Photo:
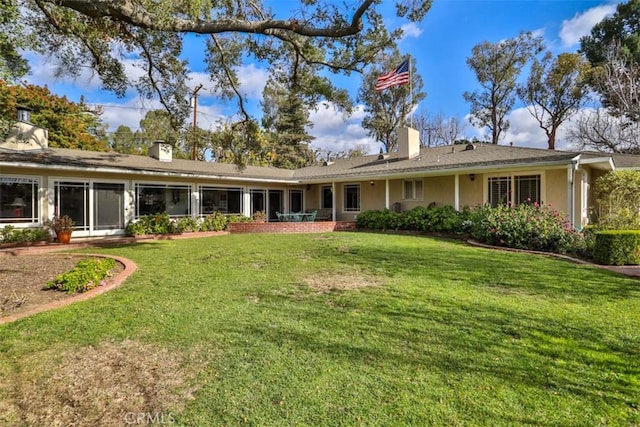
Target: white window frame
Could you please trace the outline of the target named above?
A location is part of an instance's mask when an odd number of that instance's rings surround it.
[[[26,221],[17,221],[3,222],[3,218],[0,218],[0,225],[10,225],[17,228],[22,228],[38,226],[42,226],[43,212],[43,208],[42,197],[44,189],[43,186],[43,176],[14,174],[2,175],[1,180],[32,180],[31,185],[35,184],[37,185],[34,203],[34,207],[37,211],[36,215],[31,215],[30,220]]]
[[[56,209],[55,202],[55,191],[56,183],[63,182],[87,184],[89,192],[89,211],[84,214],[88,215],[88,223],[83,230],[74,230],[74,235],[81,236],[94,236],[119,235],[124,233],[124,229],[102,230],[98,230],[94,229],[94,183],[107,183],[120,184],[124,185],[124,201],[123,199],[124,208],[123,216],[125,228],[128,221],[132,219],[135,212],[135,194],[131,194],[130,181],[120,179],[86,178],[59,176],[51,176],[48,180],[48,184],[47,188],[48,196],[47,200],[49,217],[52,217]]]
[[[245,196],[244,195],[246,191],[246,187],[238,187],[218,185],[210,185],[202,184],[197,186],[197,196],[198,200],[197,207],[197,215],[202,217],[209,214],[203,213],[202,204],[202,190],[225,191],[238,191],[240,195],[240,212],[228,212],[225,214],[232,215],[244,215]],[[227,205],[227,211],[228,209],[228,203]]]
[[[132,199],[133,212],[133,216],[136,220],[146,215],[140,215],[139,212],[138,188],[141,186],[147,186],[161,188],[165,188],[178,187],[182,189],[186,188],[189,199],[187,203],[189,214],[169,215],[173,218],[191,217],[194,215],[193,190],[193,183],[173,182],[141,181],[134,181],[132,187],[133,201]]]

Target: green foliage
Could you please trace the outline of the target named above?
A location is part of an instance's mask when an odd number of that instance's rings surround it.
[[[509,127],[507,115],[515,103],[516,85],[517,78],[523,68],[531,58],[542,50],[542,39],[534,36],[530,33],[522,33],[516,38],[504,40],[494,44],[485,41],[473,47],[472,56],[467,59],[468,66],[475,74],[482,89],[462,94],[465,100],[470,104],[472,125],[479,127],[487,127],[492,133],[491,143],[497,144],[503,134]]]
[[[171,234],[179,232],[178,227],[175,221],[171,219],[168,213],[164,212],[165,213],[151,214],[139,218],[137,221],[128,223],[125,229],[125,233],[130,236],[153,234]]]
[[[101,111],[89,111],[88,107],[82,102],[78,103],[69,101],[66,97],[62,97],[52,94],[47,87],[41,87],[33,85],[9,85],[0,79],[0,102],[0,117],[14,119],[17,115],[16,105],[22,105],[31,108],[31,122],[35,125],[48,130],[49,147],[80,149],[94,151],[108,151],[105,127],[99,117]]]
[[[5,61],[21,51],[14,48],[22,39],[12,34],[32,36],[24,50],[35,50],[44,54],[53,55],[57,64],[56,75],[77,76],[88,68],[101,80],[103,87],[123,97],[129,87],[136,88],[142,97],[158,99],[171,116],[174,130],[186,122],[189,112],[189,70],[191,65],[184,51],[185,34],[207,35],[204,48],[209,90],[225,99],[237,97],[239,109],[246,120],[250,119],[244,106],[247,97],[238,88],[238,71],[248,62],[256,60],[268,64],[269,73],[277,73],[284,69],[295,87],[310,95],[340,104],[347,92],[335,88],[334,79],[323,76],[323,71],[338,74],[349,74],[371,63],[379,51],[401,40],[402,30],[387,31],[391,16],[383,16],[379,1],[360,1],[343,5],[317,0],[306,0],[299,2],[283,2],[275,18],[269,2],[241,1],[173,1],[169,0],[124,2],[64,1],[23,1],[18,9],[13,0],[8,19],[12,31],[19,22],[25,27],[23,31],[8,32],[7,54],[0,50]],[[432,0],[405,1],[397,0],[394,16],[416,22],[422,20],[431,6]],[[145,72],[135,76],[126,72],[126,64],[133,56]],[[298,78],[308,70],[311,78]],[[293,65],[291,71],[284,65],[289,60]]]
[[[252,222],[252,218],[241,215],[236,214],[232,214],[227,216],[227,223],[235,223]]]
[[[595,261],[601,264],[612,265],[622,265],[629,264],[636,265],[640,264],[640,230],[607,230],[595,233],[595,244],[593,256]]]
[[[155,214],[151,214],[140,218],[136,221],[130,221],[125,228],[126,235],[131,236],[138,236],[160,234],[170,234],[194,232],[207,231],[221,231],[225,229],[228,222],[241,222],[219,212],[215,212],[202,218],[182,217],[172,219],[167,213]]]
[[[514,207],[506,205],[501,205],[495,208],[489,206],[477,207],[470,212],[471,229],[471,236],[479,242],[491,245],[522,249],[553,252],[558,253],[575,253],[583,250],[584,244],[582,236],[574,230],[562,214],[546,205],[523,203]]]
[[[616,42],[621,44],[624,55],[628,58],[640,64],[640,0],[629,0],[616,6],[616,12],[612,15],[607,17],[592,27],[590,34],[581,38],[580,42],[581,46],[580,50],[591,63],[595,65],[601,64],[607,60],[607,52],[611,45]]]
[[[421,232],[458,233],[465,231],[463,224],[464,216],[451,206],[447,206],[430,208],[420,206],[411,210],[399,213],[384,209],[383,211],[375,210],[366,211],[359,214],[356,219],[356,227],[360,229],[373,230],[403,230]]]
[[[212,214],[210,214],[204,217],[200,225],[200,231],[221,231],[225,229],[228,222],[230,222],[227,216],[217,211]]]
[[[595,183],[594,193],[599,208],[598,212],[597,225],[599,229],[616,229],[620,230],[633,229],[640,229],[640,171],[628,170],[618,170],[606,174],[598,178]]]
[[[45,241],[49,241],[51,237],[49,231],[40,227],[18,229],[8,224],[7,226],[0,230],[0,243],[32,242]]]
[[[548,51],[541,60],[534,59],[526,84],[517,87],[518,96],[533,108],[528,109],[544,131],[547,137],[549,149],[555,149],[556,134],[559,126],[578,111],[586,97],[587,89],[585,79],[590,70],[589,63],[578,53],[562,53],[555,57]]]
[[[114,260],[110,258],[92,259],[81,260],[77,264],[71,271],[57,276],[45,285],[45,289],[54,289],[72,294],[77,292],[81,293],[106,284],[104,279],[108,277],[108,272],[116,265]]]

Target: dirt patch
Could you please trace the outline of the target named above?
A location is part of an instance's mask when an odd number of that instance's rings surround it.
[[[60,353],[53,349],[40,352],[18,362],[21,367],[0,382],[1,410],[0,421],[3,425],[98,426],[146,425],[154,422],[160,424],[173,424],[175,419],[172,411],[180,411],[186,402],[193,398],[193,390],[190,386],[194,378],[197,363],[187,363],[183,356],[158,347],[129,340],[122,342],[105,342],[95,347],[82,347]]]
[[[66,293],[54,290],[44,290],[43,288],[47,281],[54,279],[58,275],[72,270],[81,259],[89,258],[85,255],[52,253],[41,253],[38,254],[0,255],[0,317],[11,316],[30,311],[35,308],[49,303],[72,298],[73,296]],[[110,271],[110,277],[114,277],[124,269],[122,264],[116,262],[116,267]],[[105,282],[109,284],[109,278]]]
[[[349,290],[360,289],[375,286],[379,286],[382,282],[378,279],[372,276],[365,275],[358,272],[345,272],[339,274],[331,273],[314,275],[313,277],[308,277],[303,280],[306,285],[320,293],[326,293],[338,290]]]

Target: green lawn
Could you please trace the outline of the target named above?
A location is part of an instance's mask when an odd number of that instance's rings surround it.
[[[337,233],[318,235],[236,235],[186,240],[153,242],[98,251],[131,258],[140,268],[121,288],[91,300],[0,327],[0,425],[51,425],[81,418],[81,425],[124,425],[139,416],[158,423],[193,426],[246,425],[543,425],[632,425],[640,423],[640,282],[603,270],[540,256],[493,251],[431,238],[358,233]]]

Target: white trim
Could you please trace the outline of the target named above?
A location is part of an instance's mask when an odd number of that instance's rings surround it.
[[[43,200],[43,194],[45,190],[43,182],[43,175],[6,174],[2,174],[0,179],[11,178],[34,180],[37,186],[37,191],[34,196],[35,200],[35,204],[34,208],[36,208],[38,215],[34,218],[32,213],[33,221],[25,222],[2,222],[2,218],[0,218],[0,228],[9,225],[17,229],[21,228],[40,227],[44,224],[44,220],[46,219],[43,208],[44,207]]]
[[[361,212],[362,186],[360,182],[352,182],[348,183],[343,183],[342,186],[343,194],[342,213],[349,214],[357,213]],[[347,199],[346,195],[347,187],[357,187],[358,192],[357,195],[358,197],[357,210],[347,210],[346,207]]]

